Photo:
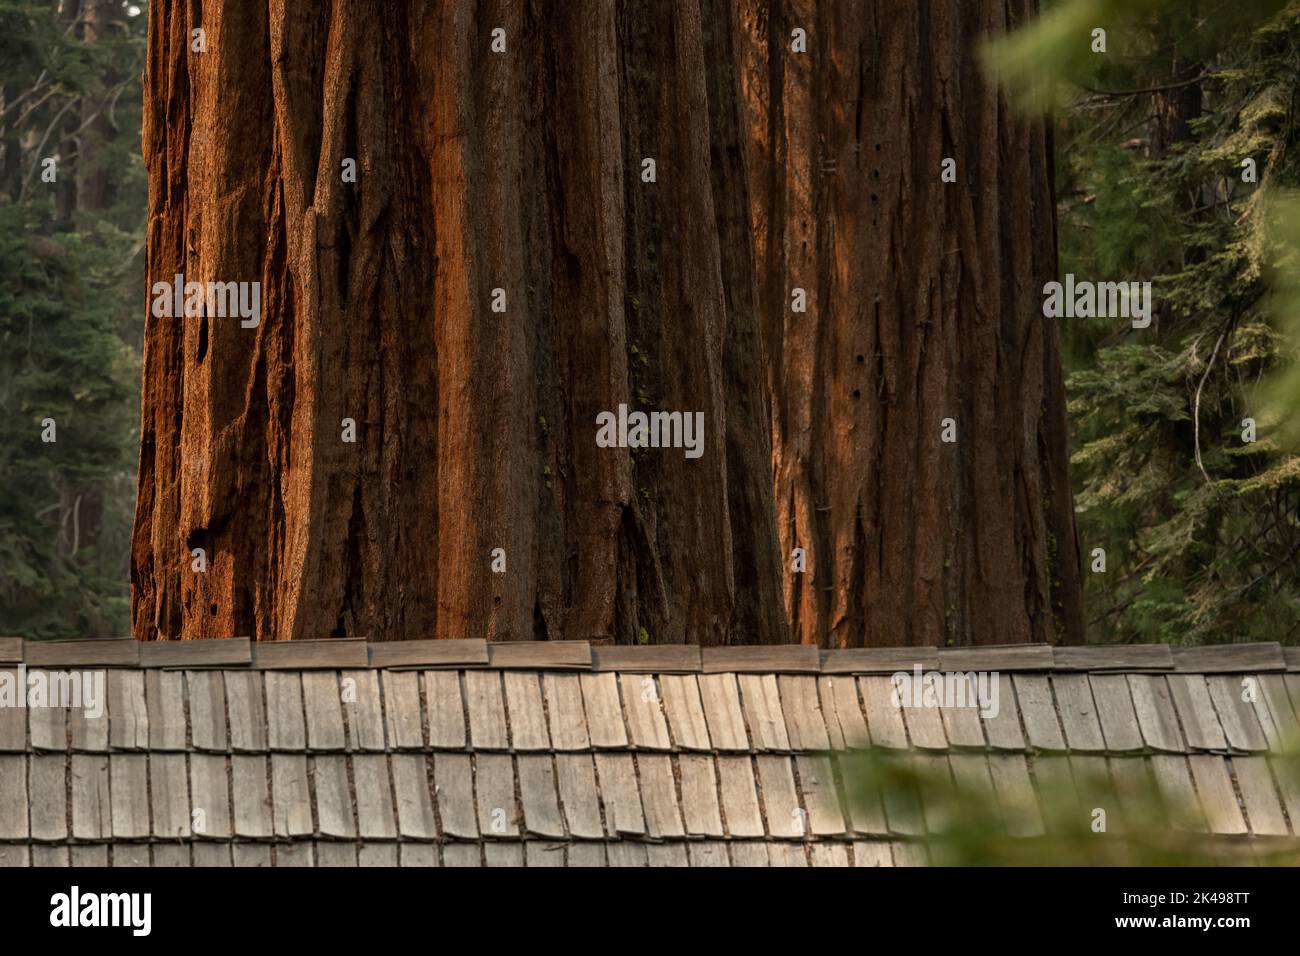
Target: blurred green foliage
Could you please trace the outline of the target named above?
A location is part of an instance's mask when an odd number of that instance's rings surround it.
[[[1049,109],[1056,140],[1060,271],[1096,281],[1152,281],[1157,318],[1143,331],[1115,319],[1062,319],[1080,546],[1084,560],[1089,641],[1204,643],[1259,640],[1300,641],[1300,472],[1295,426],[1300,399],[1299,229],[1289,192],[1300,188],[1295,116],[1300,70],[1300,5],[1266,0],[1213,3],[1196,0],[1061,0],[1046,3],[1042,18],[987,48],[988,61],[1024,108]],[[1106,551],[1105,573],[1091,571],[1095,547]],[[1094,52],[1096,29],[1105,29],[1106,52]],[[1256,441],[1247,442],[1248,419],[1253,420]]]
[[[915,832],[914,840],[925,847],[932,865],[970,866],[993,865],[1048,866],[1118,865],[1144,866],[1300,865],[1300,852],[1294,840],[1210,836],[1201,806],[1162,790],[1144,758],[1104,756],[1031,755],[1021,789],[1015,790],[992,778],[981,754],[928,755],[876,748],[836,754],[854,819],[886,821],[891,829]],[[1285,786],[1300,788],[1300,756],[1292,749],[1271,758],[1274,771]],[[1020,758],[996,754],[992,759],[1013,760]]]

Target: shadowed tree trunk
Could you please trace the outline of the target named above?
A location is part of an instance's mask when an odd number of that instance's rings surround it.
[[[1035,8],[1032,0],[856,4],[822,0],[743,0],[740,37],[751,205],[771,394],[776,507],[783,552],[806,549],[809,572],[787,577],[785,599],[795,639],[839,646],[1081,640],[1080,582],[1068,471],[1064,399],[1054,326],[1042,316],[1041,289],[1057,272],[1050,138],[1042,123],[1019,120],[980,72],[975,47],[980,38],[1020,24]],[[792,289],[806,290],[807,313],[792,312]],[[941,162],[955,159],[956,182],[941,181]],[[941,442],[944,419],[953,419],[956,443]],[[806,54],[793,51],[795,29],[806,31]]]
[[[766,410],[752,257],[720,240],[744,229],[735,65],[715,58],[733,31],[704,40],[698,0],[646,5],[502,3],[204,5],[200,24],[186,4],[152,5],[144,146],[150,181],[148,281],[261,281],[264,308],[256,329],[221,317],[147,318],[141,467],[133,561],[134,629],[141,638],[251,635],[267,640],[354,634],[383,639],[433,637],[574,638],[703,643],[784,641]],[[687,460],[681,449],[597,447],[596,415],[620,406],[704,414],[704,454]],[[725,149],[731,175],[713,175],[711,149]],[[642,158],[656,159],[657,182],[642,181]],[[347,157],[358,161],[355,185],[339,176]],[[192,52],[193,29],[203,27],[207,52]],[[356,421],[356,442],[341,440],[346,418]],[[493,52],[494,29],[504,29],[505,53]],[[495,548],[504,549],[505,573],[493,573]],[[496,289],[503,290],[505,313],[492,311]]]
[[[491,0],[404,5],[362,0],[300,5],[276,0],[262,8],[223,4],[152,4],[144,144],[150,184],[148,281],[261,281],[263,310],[256,329],[219,315],[147,319],[141,467],[133,557],[133,621],[138,637],[582,638],[637,642],[868,644],[1056,639],[1078,627],[1078,581],[1054,330],[1041,317],[1040,285],[1056,268],[1049,146],[1042,127],[1015,122],[976,75],[970,39],[1022,14],[1018,0],[875,6],[843,3],[682,0],[630,3]],[[704,450],[598,447],[595,416],[620,407],[704,415]],[[790,56],[789,29],[806,23],[809,53]],[[939,184],[939,160],[957,156],[959,183]],[[790,287],[808,289],[809,313],[790,314]],[[943,417],[957,420],[958,444],[939,444]],[[791,573],[793,548],[808,549],[809,572]],[[356,158],[357,183],[340,178],[345,159]],[[207,52],[190,49],[201,25]]]

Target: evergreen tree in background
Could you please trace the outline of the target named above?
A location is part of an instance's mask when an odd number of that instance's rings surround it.
[[[61,2],[0,1],[0,317],[0,632],[34,638],[120,636],[128,633],[128,554],[138,436],[138,391],[145,185],[140,158],[140,77],[145,17],[139,7],[99,0]]]
[[[1300,184],[1300,158],[1296,152],[1297,85],[1300,81],[1300,7],[1272,2],[1217,4],[1164,0],[1069,0],[1049,6],[1040,22],[1002,46],[995,59],[1039,105],[1057,106],[1060,272],[1094,280],[1154,280],[1155,319],[1147,330],[1110,319],[1063,319],[1081,547],[1088,567],[1095,547],[1106,551],[1106,571],[1085,574],[1089,640],[1189,642],[1296,640],[1300,633],[1300,459],[1278,440],[1296,401],[1270,391],[1270,375],[1296,358],[1286,336],[1291,300],[1279,298],[1277,266],[1296,257],[1289,236],[1272,229],[1282,197]],[[1105,53],[1086,42],[1095,28],[1105,29]],[[1045,71],[1058,83],[1055,89],[1029,80]]]

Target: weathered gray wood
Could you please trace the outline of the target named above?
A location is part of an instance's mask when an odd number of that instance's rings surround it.
[[[1245,808],[1251,832],[1257,835],[1272,836],[1288,836],[1289,831],[1267,757],[1238,756],[1233,758],[1232,765]]]
[[[820,751],[829,749],[830,743],[818,691],[816,677],[808,676],[780,675],[777,680],[788,737],[792,749],[799,751]]]
[[[1261,725],[1266,725],[1263,715],[1265,708],[1271,723],[1273,735],[1269,737],[1269,745],[1271,750],[1278,752],[1285,750],[1290,743],[1300,739],[1300,723],[1291,704],[1285,681],[1285,674],[1259,674],[1259,682],[1261,693],[1255,704],[1256,709],[1261,718]]]
[[[508,641],[490,642],[488,646],[489,663],[494,669],[563,670],[589,670],[593,664],[589,642],[578,640],[559,640],[555,641]]]
[[[272,867],[272,861],[271,846],[264,844],[237,843],[232,845],[233,853],[233,866],[242,868],[255,867]],[[154,848],[156,853],[158,848]]]
[[[1162,755],[1150,757],[1151,768],[1169,821],[1173,829],[1197,832],[1205,832],[1208,828],[1204,813],[1197,796],[1186,757],[1179,755]]]
[[[800,843],[769,841],[766,845],[769,858],[769,866],[785,868],[808,866],[806,844]]]
[[[1169,674],[1167,679],[1178,716],[1188,745],[1192,749],[1217,751],[1226,750],[1227,742],[1212,703],[1205,677],[1199,674]]]
[[[1253,692],[1258,694],[1257,678],[1252,675],[1211,675],[1206,678],[1211,698],[1229,746],[1235,750],[1250,751],[1263,751],[1268,749],[1268,744],[1260,724],[1258,715],[1253,706],[1242,701],[1243,680],[1256,681]]]
[[[70,775],[72,807],[72,834],[75,839],[96,841],[111,839],[112,829],[108,757],[100,755],[71,754]]]
[[[276,754],[271,755],[273,814],[273,826],[276,837],[297,837],[313,834],[312,804],[306,755],[300,754]]]
[[[892,867],[893,863],[889,843],[878,841],[855,841],[852,845],[854,858],[853,863],[855,867]]]
[[[570,754],[562,753],[556,755],[556,769],[559,791],[570,833],[575,837],[583,839],[602,839],[605,835],[601,822],[599,800],[594,763],[591,754]]]
[[[522,868],[524,864],[524,853],[523,844],[516,842],[505,843],[499,842],[489,842],[484,845],[484,857],[486,867],[493,867]]]
[[[11,867],[26,867],[31,866],[31,858],[28,846],[24,844],[15,845],[11,844],[0,844],[0,868]]]
[[[904,755],[903,759],[910,765],[917,779],[923,783],[920,788],[921,806],[925,829],[932,833],[946,832],[951,827],[953,816],[959,803],[949,763],[945,755],[931,752]],[[1023,755],[1018,754],[1013,756],[1023,759]]]
[[[949,762],[953,775],[955,787],[959,799],[964,799],[976,806],[984,806],[997,805],[997,793],[995,789],[987,755],[971,753],[955,753],[949,755]]]
[[[1143,740],[1133,702],[1127,677],[1121,674],[1107,675],[1095,674],[1088,678],[1101,727],[1106,749],[1112,753],[1143,750]]]
[[[1061,722],[1064,727],[1066,742],[1071,751],[1100,752],[1105,750],[1106,746],[1091,689],[1089,679],[1085,674],[1053,674],[1051,681]],[[1033,743],[1034,730],[1030,727],[1030,736]]]
[[[234,817],[234,831],[237,838],[264,839],[273,835],[269,764],[266,755],[252,755],[236,754],[231,757],[232,798]]]
[[[147,721],[150,749],[156,751],[183,751],[187,749],[187,723],[184,699],[184,675],[177,671],[155,670],[145,671],[145,692],[147,708]]]
[[[428,765],[424,755],[401,753],[391,755],[399,833],[403,838],[420,839],[434,839],[439,835],[433,804]]]
[[[870,747],[870,736],[857,694],[857,684],[852,676],[823,676],[818,678],[818,687],[831,748],[837,750]]]
[[[426,704],[428,713],[428,729],[430,745],[436,748],[460,749],[467,746],[468,739],[460,678],[460,673],[453,671],[426,671],[424,675]]]
[[[849,867],[848,849],[846,844],[829,842],[816,842],[811,845],[810,850],[811,866],[816,867]]]
[[[144,672],[139,670],[109,670],[107,676],[107,690],[110,733],[110,746],[117,750],[147,750],[149,746],[148,714],[145,696]]]
[[[389,772],[388,756],[381,754],[365,753],[352,756],[352,764],[359,834],[363,840],[387,840],[396,838],[397,830]]]
[[[807,811],[810,830],[816,836],[837,836],[847,833],[844,815],[841,809],[833,768],[829,759],[823,755],[801,755],[796,757],[796,765],[799,783]]]
[[[1282,799],[1296,834],[1300,836],[1300,782],[1295,771],[1294,757],[1279,758],[1270,756],[1269,761],[1278,783]]]
[[[1162,675],[1130,674],[1127,678],[1137,719],[1144,743],[1151,749],[1169,752],[1183,752],[1187,749],[1178,722],[1167,678]]]
[[[696,751],[706,751],[712,748],[696,676],[664,674],[659,677],[659,687],[673,742],[678,749]]]
[[[42,868],[61,868],[70,866],[69,850],[68,846],[47,846],[35,844],[30,847],[31,855],[31,866]],[[183,865],[188,866],[188,851],[186,848],[186,861]],[[166,866],[170,864],[161,861],[158,865]]]
[[[444,845],[442,853],[442,866],[447,867],[478,867],[483,865],[482,860],[481,846],[477,843],[465,844],[460,842]]]
[[[468,715],[471,746],[477,750],[508,750],[509,744],[500,672],[494,671],[468,671],[464,673],[464,690]]]
[[[401,843],[399,847],[399,853],[400,867],[435,867],[439,865],[437,846],[433,844]]]
[[[332,638],[317,640],[265,641],[254,642],[252,649],[253,667],[265,670],[291,670],[295,671],[324,670],[338,670],[350,668],[365,668],[369,666],[369,655],[367,643],[364,639]]]
[[[340,686],[341,698],[346,718],[347,746],[351,751],[380,752],[385,751],[385,724],[380,687],[379,672],[372,670],[351,670],[340,673]],[[413,715],[419,721],[418,697]]]
[[[896,696],[894,686],[889,678],[882,676],[865,676],[858,678],[861,699],[872,744],[876,748],[905,749],[909,746],[901,707],[895,705]]]
[[[1025,731],[1030,746],[1038,750],[1063,751],[1067,749],[1066,741],[1061,729],[1048,678],[1043,675],[1015,674],[1012,680],[1019,709],[1024,721]],[[1000,707],[1006,707],[1006,695],[1000,695]],[[1096,737],[1100,742],[1100,731],[1098,727]],[[1004,682],[1002,691],[1008,689]]]
[[[24,640],[16,637],[0,637],[0,663],[9,663],[18,664],[24,661]]]
[[[27,757],[22,755],[0,755],[0,840],[25,841],[29,835],[29,818]]]
[[[112,834],[115,839],[143,839],[149,836],[150,826],[147,759],[146,754],[115,754],[110,757],[110,775]]]
[[[332,671],[308,671],[301,674],[308,749],[315,752],[334,752],[344,750],[346,744],[339,682],[338,675]]]
[[[31,745],[36,750],[66,751],[68,746],[68,730],[66,718],[67,711],[62,708],[48,707],[24,708],[20,713],[25,713],[29,724]]]
[[[1024,756],[1020,754],[990,754],[988,759],[990,771],[1001,812],[1009,834],[1014,837],[1030,837],[1043,835],[1045,829]]]
[[[1287,666],[1280,645],[1274,642],[1264,642],[1249,644],[1189,646],[1173,648],[1175,666],[1178,671],[1186,673],[1217,674],[1243,674],[1285,670]]]
[[[36,668],[47,668],[60,670],[83,669],[98,667],[125,668],[136,668],[139,664],[139,644],[129,638],[107,640],[59,641],[26,641],[24,647],[24,660],[29,670]]]
[[[310,773],[314,786],[315,803],[318,819],[318,831],[322,836],[350,839],[357,837],[353,817],[353,802],[349,786],[346,758],[340,755],[322,755],[311,758]]]
[[[184,754],[168,753],[151,753],[148,759],[152,809],[152,831],[154,836],[163,840],[186,839],[191,838],[191,804],[188,779],[187,758]]]
[[[617,676],[612,673],[579,675],[587,719],[587,724],[592,746],[596,748],[617,749],[627,747],[628,739],[623,716]]]
[[[998,646],[939,647],[939,669],[948,672],[982,671],[987,672],[1046,671],[1054,667],[1053,648],[1046,644],[1014,644]]]
[[[720,673],[724,672],[762,674],[768,675],[797,673],[818,674],[820,670],[820,656],[817,648],[810,645],[738,645],[732,646],[702,648],[702,668],[705,673]]]
[[[996,713],[980,714],[982,729],[991,748],[997,750],[1023,751],[1026,745],[1024,734],[1021,727],[1021,710],[1018,704],[1017,686],[1012,676],[998,673],[990,676],[990,691],[997,693],[998,705]]]
[[[509,719],[510,742],[513,750],[525,752],[550,750],[550,740],[538,673],[527,671],[510,671],[503,674]]]
[[[35,840],[62,841],[68,838],[67,815],[67,785],[68,757],[63,754],[40,755],[35,754],[30,757],[30,792],[32,796],[30,811],[31,837]]]
[[[148,844],[131,844],[119,842],[114,844],[112,851],[112,867],[117,868],[148,868],[151,864]]]
[[[1033,760],[1033,771],[1038,799],[1043,811],[1044,824],[1049,832],[1058,832],[1075,830],[1083,816],[1068,757],[1061,755],[1038,755]]]
[[[192,829],[196,837],[211,839],[230,839],[232,835],[232,826],[227,764],[227,758],[221,755],[193,754],[189,756],[190,779],[190,792],[192,804]]]
[[[755,751],[790,751],[790,746],[785,719],[782,708],[775,674],[741,674],[738,679],[742,705],[749,731],[752,746]]]
[[[671,750],[671,744],[658,685],[652,675],[620,676],[619,682],[631,743],[634,748],[652,750]]]
[[[689,866],[694,867],[729,867],[730,863],[726,843],[719,841],[701,841],[703,842],[688,844]]]
[[[450,836],[467,839],[478,839],[479,833],[473,789],[474,775],[470,756],[457,753],[438,753],[433,757],[438,811],[443,831]]]
[[[534,841],[529,841],[524,844],[525,858],[525,865],[530,868],[556,867],[565,867],[565,858],[566,844],[561,843]]]
[[[485,836],[517,838],[520,833],[519,828],[520,814],[516,798],[513,758],[505,754],[480,754],[475,755],[475,783],[477,794],[478,817],[480,830]]]
[[[1228,773],[1225,759],[1216,755],[1191,754],[1188,758],[1197,793],[1211,832],[1218,834],[1238,834],[1248,832]]]
[[[679,838],[684,836],[685,832],[678,803],[672,765],[669,756],[642,754],[636,758],[648,835],[656,839]]]
[[[424,747],[424,739],[420,690],[420,675],[416,672],[383,671],[381,677],[385,706],[384,710],[387,729],[387,737],[392,747],[402,750],[420,749]]]
[[[91,752],[106,752],[109,748],[109,713],[107,700],[102,700],[98,708],[99,714],[93,717],[86,707],[70,707],[66,713],[66,723],[72,750]],[[185,726],[182,713],[181,731],[183,736]],[[182,738],[182,750],[185,743]]]
[[[524,827],[530,833],[544,837],[564,838],[565,830],[557,797],[555,771],[551,754],[541,755],[522,755],[518,756],[519,792],[522,805]]]
[[[631,674],[698,673],[702,669],[700,648],[696,645],[671,645],[615,646],[592,647],[593,668],[598,671],[612,671]]]
[[[318,867],[357,867],[357,848],[352,842],[344,843],[325,841],[317,841],[314,845]]]
[[[1078,646],[1060,646],[1053,648],[1054,669],[1058,671],[1072,670],[1093,672],[1118,671],[1129,673],[1137,671],[1169,671],[1174,669],[1174,659],[1168,644],[1146,645]]]
[[[601,796],[605,810],[606,828],[613,834],[645,835],[646,823],[642,808],[635,764],[630,754],[606,753],[596,753],[595,758]]]
[[[713,757],[709,755],[684,754],[678,758],[678,771],[681,787],[681,807],[687,835],[694,837],[722,837],[724,833],[718,796],[718,782]]]
[[[591,744],[583,702],[579,674],[549,673],[542,674],[542,678],[551,742],[557,751],[581,751],[589,749]]]
[[[689,861],[686,846],[682,841],[669,843],[647,844],[646,849],[648,863],[649,867],[688,867]]]
[[[479,667],[486,666],[489,661],[486,641],[482,639],[456,639],[452,640],[409,640],[373,642],[368,645],[370,667],[383,669],[394,668],[422,669]]]
[[[890,845],[895,867],[922,867],[929,866],[931,862],[927,848],[923,843],[910,841],[893,841]]]
[[[225,667],[246,667],[252,664],[251,640],[246,637],[235,638],[182,641],[148,641],[139,643],[139,665],[144,668],[155,669],[167,668],[176,669],[191,669]]]
[[[297,752],[305,749],[307,741],[305,725],[301,674],[297,672],[268,672],[263,675],[265,684],[268,743],[271,750]]]
[[[102,844],[86,846],[70,846],[71,867],[98,867],[102,868],[108,866],[108,844]]]
[[[27,709],[14,706],[0,706],[0,752],[24,752],[27,748]],[[19,678],[19,672],[12,668],[0,668],[0,686],[10,688],[15,703],[20,699],[25,701],[26,690]]]
[[[229,742],[223,672],[218,671],[185,671],[184,675],[189,704],[190,734],[193,748],[204,751],[226,751],[229,746]],[[261,674],[251,676],[256,680],[259,712],[262,698],[261,687]],[[265,734],[265,720],[257,721]]]
[[[648,867],[648,860],[645,845],[640,843],[622,841],[608,843],[606,846],[609,865],[613,867]]]
[[[940,714],[944,731],[949,745],[954,748],[984,749],[986,745],[980,718],[980,709],[977,703],[968,700],[967,704],[950,706],[941,703]],[[1002,706],[1002,691],[1012,692],[1010,679],[998,685],[998,708]],[[1000,675],[990,675],[990,681],[1000,680]]]
[[[911,672],[917,665],[925,672],[939,669],[938,649],[934,646],[917,646],[913,647],[831,649],[821,651],[821,673],[826,675],[845,674],[876,674],[891,675],[900,671]]]
[[[762,800],[769,832],[774,837],[803,839],[808,831],[806,811],[801,805],[793,774],[791,758],[786,756],[760,755],[755,758],[757,767]]]
[[[765,833],[755,782],[753,761],[747,756],[719,756],[716,761],[719,775],[722,807],[728,833],[732,838],[763,837]]]
[[[710,741],[717,750],[724,752],[746,752],[750,748],[736,678],[733,674],[699,675],[697,680],[709,735]]]
[[[915,706],[915,701],[910,692],[904,692],[901,696],[903,718],[913,747],[924,750],[946,750],[948,746],[939,707],[926,705],[922,696],[920,706]]]
[[[890,831],[881,795],[877,790],[868,787],[863,777],[863,754],[848,753],[839,755],[834,759],[840,770],[840,775],[846,782],[847,810],[851,829],[855,834],[887,835]]]

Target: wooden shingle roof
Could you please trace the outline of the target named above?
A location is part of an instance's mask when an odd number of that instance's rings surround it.
[[[874,746],[920,763],[956,787],[986,788],[1002,808],[1009,837],[1042,832],[1041,790],[1087,769],[1112,779],[1117,794],[1141,777],[1192,810],[1168,825],[1242,843],[1290,845],[1300,837],[1300,793],[1276,765],[1284,743],[1300,733],[1300,653],[1271,644],[1205,648],[904,648],[820,651],[810,647],[590,646],[583,642],[526,643],[309,641],[251,645],[245,640],[142,644],[128,641],[47,643],[0,640],[0,671],[104,669],[107,709],[96,719],[76,709],[0,707],[0,865],[900,865],[926,863],[927,815],[885,798],[875,810],[847,799],[844,749]],[[1002,680],[999,713],[986,717],[973,708],[893,706],[890,675],[916,666],[928,671],[996,671]]]

